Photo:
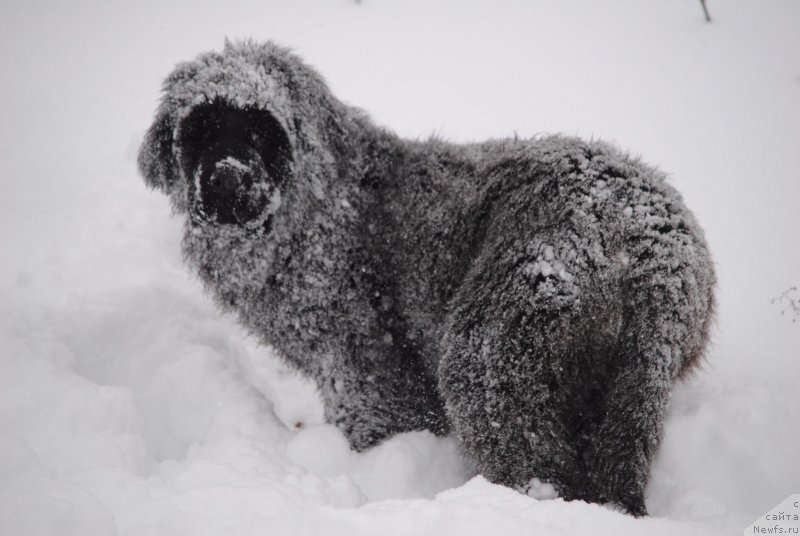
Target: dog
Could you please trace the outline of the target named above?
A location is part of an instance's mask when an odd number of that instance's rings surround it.
[[[564,499],[613,504],[636,516],[645,515],[644,493],[673,385],[697,366],[707,345],[714,308],[715,273],[702,229],[662,173],[606,143],[559,136],[498,140],[461,145],[436,140],[410,141],[376,125],[361,111],[335,99],[319,74],[291,52],[275,44],[246,41],[178,65],[166,79],[159,108],[141,146],[138,165],[147,184],[168,194],[176,212],[185,215],[184,256],[219,305],[318,385],[327,421],[339,427],[355,450],[364,450],[395,434],[415,430],[455,434],[479,472],[492,481],[525,491],[546,482]]]

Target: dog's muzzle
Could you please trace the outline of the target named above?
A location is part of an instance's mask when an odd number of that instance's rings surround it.
[[[245,158],[238,158],[231,156],[222,159],[205,169],[200,169],[196,184],[200,212],[203,219],[221,224],[236,224],[243,225],[253,221],[264,215],[270,203],[274,188],[258,154],[252,154]]]

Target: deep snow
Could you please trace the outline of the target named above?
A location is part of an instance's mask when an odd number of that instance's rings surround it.
[[[770,301],[799,282],[800,170],[800,4],[789,0],[710,2],[713,24],[704,23],[699,3],[694,0],[518,2],[337,1],[136,3],[121,5],[89,1],[79,4],[9,1],[0,6],[0,219],[0,534],[355,534],[390,533],[685,534],[736,533],[800,487],[800,358],[800,326]],[[160,81],[175,63],[221,45],[225,36],[276,40],[292,46],[326,76],[336,96],[366,109],[377,121],[413,138],[435,134],[457,141],[555,131],[614,141],[668,172],[707,231],[720,278],[718,324],[705,370],[680,387],[673,400],[664,443],[654,469],[647,502],[652,518],[636,520],[596,505],[531,499],[471,476],[453,441],[423,433],[405,434],[363,454],[350,453],[340,432],[323,424],[314,390],[246,336],[232,319],[219,314],[180,262],[179,222],[170,217],[167,199],[146,190],[135,170],[135,151],[155,107]]]

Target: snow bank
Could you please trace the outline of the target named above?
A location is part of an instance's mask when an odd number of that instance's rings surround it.
[[[800,329],[768,302],[798,281],[799,181],[800,111],[796,51],[800,49],[799,4],[777,0],[710,4],[715,23],[706,26],[697,2],[587,1],[435,4],[297,0],[289,4],[243,1],[237,5],[197,2],[192,7],[144,2],[123,8],[100,2],[47,6],[11,1],[0,6],[0,68],[7,76],[0,88],[0,423],[0,535],[425,534],[683,534],[736,533],[785,497],[800,490],[800,390]],[[719,324],[706,370],[682,386],[675,396],[647,499],[652,518],[637,520],[596,505],[531,499],[473,476],[453,440],[424,433],[404,434],[366,453],[350,453],[340,432],[324,424],[315,391],[217,311],[181,265],[178,222],[170,218],[166,199],[146,191],[134,168],[135,149],[154,109],[160,79],[178,61],[222,44],[224,35],[276,39],[293,45],[328,77],[338,96],[363,106],[404,135],[419,136],[445,127],[444,136],[462,140],[551,130],[612,139],[666,168],[707,230],[721,276]]]

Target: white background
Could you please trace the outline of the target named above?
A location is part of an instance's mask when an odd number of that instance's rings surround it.
[[[216,2],[49,2],[5,0],[0,10],[0,534],[82,534],[445,533],[662,534],[738,531],[800,487],[800,324],[770,300],[800,282],[800,5],[790,0],[709,2],[714,23],[706,24],[695,0],[441,2],[364,0]],[[180,263],[180,222],[170,217],[167,199],[146,190],[135,169],[136,149],[157,105],[160,82],[176,63],[222,46],[224,38],[272,39],[293,48],[324,75],[336,96],[368,111],[377,122],[413,139],[434,135],[454,141],[556,132],[610,140],[667,172],[705,228],[719,274],[719,315],[705,369],[677,390],[646,502],[652,518],[638,521],[594,505],[533,500],[469,477],[453,441],[422,433],[400,436],[366,454],[350,454],[339,431],[321,424],[319,403],[310,387],[291,375],[214,307]]]

